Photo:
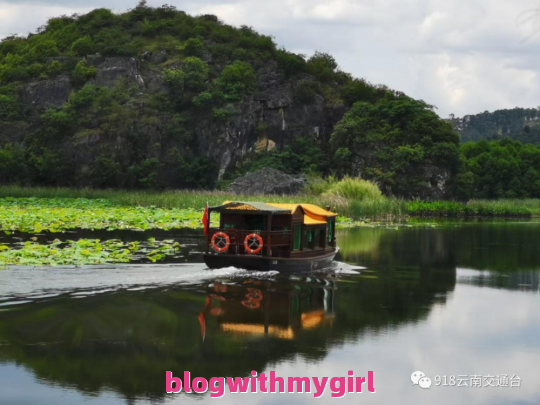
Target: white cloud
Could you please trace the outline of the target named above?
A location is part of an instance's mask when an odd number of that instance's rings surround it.
[[[277,43],[293,51],[310,54],[315,50],[328,51],[334,55],[343,69],[375,83],[383,83],[437,106],[441,115],[446,116],[451,112],[461,115],[502,108],[538,106],[540,95],[540,4],[537,0],[410,0],[381,0],[374,2],[359,0],[228,0],[191,0],[187,1],[169,0],[170,4],[193,14],[212,13],[231,25],[249,25],[261,32],[275,37]],[[111,3],[104,0],[77,1],[57,0],[4,0],[0,5],[0,37],[14,32],[25,33],[34,30],[52,16],[84,11],[92,7],[108,7]],[[119,0],[114,2],[114,10],[124,10],[134,6],[136,1]],[[150,0],[151,5],[160,5],[162,1]]]

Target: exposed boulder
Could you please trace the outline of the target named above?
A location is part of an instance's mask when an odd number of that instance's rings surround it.
[[[282,194],[291,195],[298,194],[302,189],[306,183],[305,179],[292,176],[272,168],[264,168],[258,171],[248,173],[234,181],[227,190],[229,192],[247,195],[261,195]]]

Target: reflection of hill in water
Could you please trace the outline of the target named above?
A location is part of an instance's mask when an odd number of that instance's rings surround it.
[[[366,333],[386,333],[387,328],[418,321],[426,317],[434,303],[444,301],[446,293],[454,288],[455,279],[450,268],[450,272],[410,274],[396,280],[388,278],[367,278],[368,273],[339,279],[324,277],[280,277],[273,281],[248,279],[223,281],[192,287],[180,287],[156,290],[117,292],[79,299],[64,297],[11,309],[0,313],[0,353],[0,360],[21,364],[33,371],[42,381],[74,387],[83,392],[92,393],[108,388],[128,397],[163,397],[164,371],[171,370],[177,374],[189,369],[193,376],[243,376],[254,370],[263,370],[269,365],[298,355],[314,360],[324,358],[331,348],[346,341],[359,338]]]

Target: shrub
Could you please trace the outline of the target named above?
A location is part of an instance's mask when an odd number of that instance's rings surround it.
[[[138,164],[134,165],[129,168],[129,174],[131,178],[135,185],[144,188],[158,188],[158,172],[160,164],[159,160],[156,158],[151,158],[142,161]]]
[[[87,84],[78,91],[71,94],[68,101],[70,107],[77,109],[81,109],[87,107],[91,105],[101,97],[104,93],[108,93],[110,91],[106,88],[100,88],[93,85]]]
[[[256,89],[256,80],[255,73],[251,65],[247,62],[237,61],[225,67],[221,73],[220,77],[215,82],[217,87],[224,95],[226,99],[234,101],[240,100],[244,95]]]
[[[346,177],[338,182],[331,184],[329,189],[323,194],[323,197],[338,196],[353,200],[369,200],[367,199],[375,200],[384,198],[379,188],[375,183],[365,180],[350,177]]]
[[[31,50],[30,53],[35,60],[44,60],[45,58],[57,56],[60,54],[59,50],[55,41],[51,40],[46,40],[37,43]]]
[[[284,70],[284,71],[287,76],[291,76],[295,74],[303,72],[306,66],[306,62],[303,56],[288,52],[283,49],[279,49],[281,50],[276,51],[276,57],[279,67]]]
[[[39,78],[43,75],[44,69],[42,64],[40,63],[34,63],[28,67],[28,73],[31,77],[35,78]]]
[[[192,101],[193,104],[198,107],[203,107],[208,105],[212,103],[213,99],[212,93],[208,92],[202,92],[193,98]]]
[[[0,121],[4,120],[8,121],[16,119],[19,115],[19,106],[16,99],[12,96],[8,95],[0,94]]]
[[[247,53],[246,49],[242,48],[237,48],[233,51],[232,56],[233,60],[242,60],[246,59]]]
[[[15,182],[25,180],[27,169],[26,165],[25,152],[22,147],[11,144],[9,143],[0,148],[0,182],[7,183]]]
[[[79,56],[85,56],[93,53],[94,45],[90,37],[89,36],[85,36],[81,38],[80,38],[73,42],[73,43],[71,47],[71,52]]]
[[[217,108],[213,109],[213,117],[219,120],[226,120],[232,117],[235,113],[234,109],[230,108]]]
[[[72,81],[76,84],[81,85],[85,83],[92,78],[96,76],[98,70],[94,66],[88,65],[87,61],[83,59],[77,63],[72,75]]]
[[[163,78],[164,82],[168,85],[171,90],[176,93],[182,93],[184,89],[185,78],[185,74],[182,69],[168,69],[164,71]]]
[[[50,78],[51,78],[55,77],[60,74],[62,70],[62,66],[60,62],[56,60],[52,60],[54,61],[50,61],[45,67],[45,69],[46,75]]]
[[[305,80],[300,80],[297,85],[295,94],[295,98],[300,102],[304,104],[309,104],[313,102],[319,90],[319,84],[317,81]]]
[[[208,79],[209,69],[207,63],[200,59],[196,57],[192,56],[185,59],[182,66],[182,70],[185,75],[185,84],[186,88],[191,90],[198,91],[203,90],[206,86],[206,82]]]
[[[94,162],[92,166],[92,179],[95,186],[102,187],[114,187],[118,186],[118,179],[121,174],[120,171],[120,164],[113,159],[109,157],[105,156],[98,156]]]
[[[324,81],[327,81],[332,79],[336,70],[337,70],[338,66],[333,56],[327,53],[316,52],[311,58],[309,58],[306,64],[306,68],[309,73]]]
[[[306,186],[304,191],[308,194],[311,194],[317,196],[321,195],[327,192],[334,184],[339,181],[332,175],[325,178],[321,177],[317,175],[313,175],[308,177]]]
[[[204,49],[204,44],[202,40],[198,38],[190,38],[185,42],[184,46],[184,50],[187,55],[193,56],[197,56],[201,55]]]
[[[354,79],[348,83],[343,87],[344,99],[347,104],[351,106],[353,104],[360,101],[371,102],[375,101],[376,92],[376,88],[368,83],[362,79]]]

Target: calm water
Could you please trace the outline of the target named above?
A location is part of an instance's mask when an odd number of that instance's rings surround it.
[[[172,370],[176,376],[189,369],[194,376],[248,376],[251,370],[262,372],[276,371],[279,376],[346,376],[348,370],[354,370],[357,376],[365,376],[368,370],[374,371],[377,394],[348,394],[338,403],[427,404],[540,404],[540,222],[499,222],[441,223],[438,228],[424,227],[392,229],[374,228],[351,229],[339,232],[340,262],[334,269],[314,274],[283,275],[247,272],[232,268],[209,272],[200,262],[201,240],[196,234],[176,234],[185,245],[177,264],[113,266],[54,269],[0,269],[0,404],[73,404],[244,403],[329,403],[331,391],[327,389],[324,399],[315,400],[312,394],[225,394],[221,399],[210,399],[209,394],[165,394],[165,370]],[[521,377],[521,387],[482,387],[435,386],[435,376],[505,375]],[[430,390],[411,385],[410,374],[419,369],[434,381]],[[123,238],[141,237],[125,234]]]

